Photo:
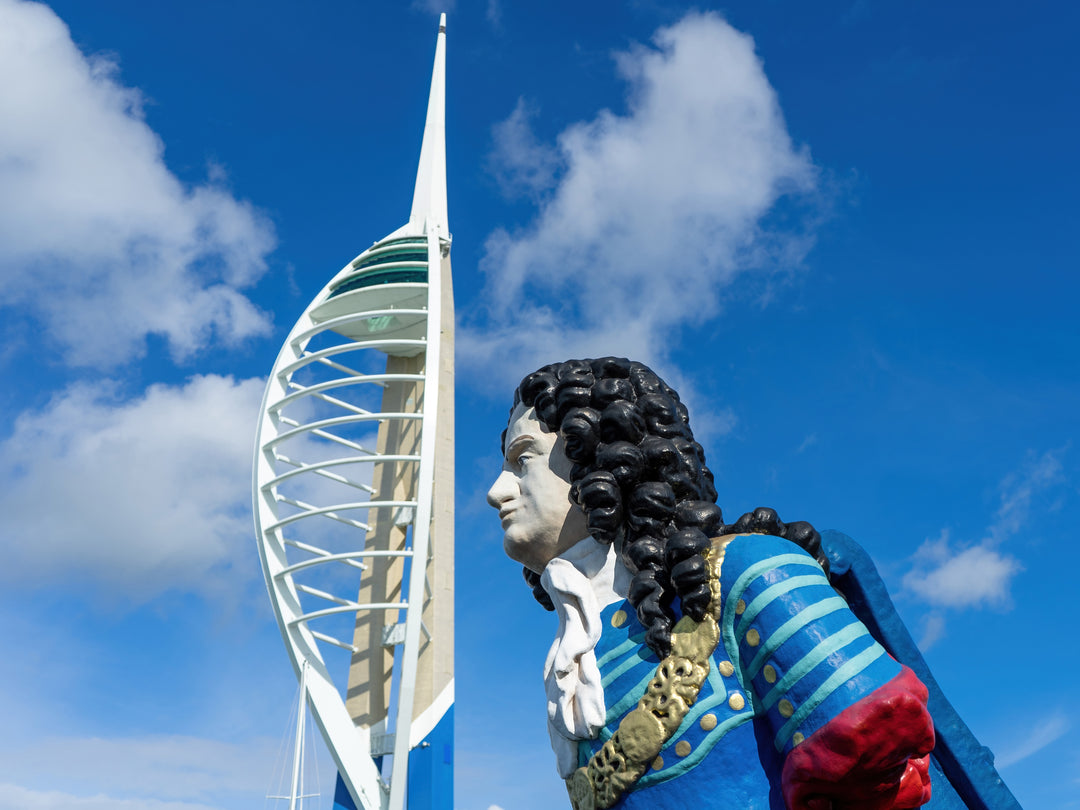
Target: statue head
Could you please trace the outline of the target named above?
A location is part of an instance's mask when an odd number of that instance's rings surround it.
[[[528,571],[539,575],[550,560],[566,551],[588,535],[585,514],[570,496],[572,465],[565,452],[565,437],[536,418],[535,408],[518,401],[512,412],[503,438],[504,458],[503,470],[488,492],[488,502],[498,510],[504,533],[504,550],[509,557],[523,564]]]
[[[758,509],[725,526],[703,449],[694,439],[686,409],[677,393],[644,364],[621,358],[608,357],[592,360],[572,360],[547,366],[527,376],[517,388],[508,427],[503,436],[504,468],[488,494],[489,503],[501,513],[506,553],[524,565],[524,574],[539,602],[552,610],[551,601],[538,583],[545,564],[588,535],[602,543],[614,543],[633,578],[628,596],[647,632],[646,643],[661,656],[668,654],[677,598],[682,612],[700,621],[711,598],[704,552],[715,535],[748,531],[775,534],[793,539],[824,562],[817,533],[806,523],[783,524],[771,509]]]

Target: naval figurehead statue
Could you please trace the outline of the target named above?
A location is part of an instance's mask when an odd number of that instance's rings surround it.
[[[808,523],[783,523],[771,509],[759,509],[725,525],[702,448],[693,437],[685,407],[676,393],[646,366],[619,357],[551,364],[526,377],[519,386],[503,441],[504,466],[487,496],[502,521],[505,553],[520,563],[538,601],[558,616],[558,631],[544,667],[550,738],[575,809],[753,808],[897,810],[922,806],[931,798],[927,759],[935,741],[923,684],[879,645],[830,584],[818,534]]]

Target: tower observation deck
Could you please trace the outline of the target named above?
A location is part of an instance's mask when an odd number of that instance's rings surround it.
[[[418,171],[409,221],[346,264],[311,302],[288,336],[269,376],[257,432],[253,492],[257,541],[270,598],[290,658],[298,677],[304,667],[306,697],[340,774],[334,806],[367,810],[449,810],[453,803],[453,496],[454,490],[453,313],[445,164],[445,17],[441,16]]]

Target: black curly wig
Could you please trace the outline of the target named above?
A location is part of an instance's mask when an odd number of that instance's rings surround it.
[[[527,376],[517,388],[511,414],[520,402],[535,409],[537,421],[564,436],[567,456],[572,463],[571,498],[583,509],[592,538],[605,543],[621,542],[621,558],[633,575],[628,598],[647,630],[646,643],[662,658],[670,652],[670,636],[676,617],[671,605],[677,597],[683,613],[701,621],[710,600],[707,567],[701,552],[708,548],[712,537],[735,533],[767,533],[791,539],[810,553],[828,571],[818,532],[806,522],[784,524],[773,509],[760,508],[744,515],[732,524],[724,524],[702,446],[694,440],[686,410],[677,393],[644,364],[621,358],[609,357],[550,364]],[[537,573],[523,569],[535,596],[548,610],[554,609]]]

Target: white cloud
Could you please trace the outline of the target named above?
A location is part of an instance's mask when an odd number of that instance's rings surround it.
[[[229,344],[268,331],[268,319],[238,289],[255,282],[265,270],[265,256],[274,246],[273,228],[250,204],[236,199],[214,182],[188,189],[164,165],[162,141],[143,119],[141,93],[118,82],[116,65],[101,56],[85,57],[75,46],[64,23],[46,5],[10,0],[0,2],[0,306],[26,308],[44,321],[50,337],[63,348],[70,363],[112,365],[142,354],[148,334],[164,336],[176,358],[191,354],[212,339]]]
[[[209,805],[184,802],[161,801],[154,799],[122,799],[101,794],[86,797],[74,795],[54,790],[38,791],[12,784],[0,784],[0,810],[217,810]]]
[[[502,24],[502,10],[500,0],[488,0],[486,8],[486,18],[490,25],[497,31],[501,30]]]
[[[484,262],[489,310],[482,334],[463,334],[459,347],[465,359],[480,364],[495,363],[508,377],[562,356],[619,352],[653,361],[666,357],[666,341],[682,324],[698,324],[718,313],[722,290],[743,272],[768,272],[797,264],[811,243],[800,223],[782,232],[771,231],[763,220],[781,197],[812,192],[817,174],[806,150],[792,146],[777,99],[749,38],[714,14],[692,13],[653,36],[653,47],[638,46],[615,57],[618,71],[631,87],[625,116],[602,110],[593,120],[569,126],[557,139],[560,173],[532,223],[518,231],[497,230],[488,237]],[[527,134],[527,110],[520,102],[508,120],[496,128],[496,153],[504,158],[503,179],[516,177],[527,192],[542,187],[553,164],[551,154]]]
[[[207,803],[217,806],[230,796],[264,796],[274,767],[277,741],[262,737],[233,742],[179,735],[151,735],[127,738],[64,737],[43,739],[4,752],[0,773],[9,783],[0,786],[0,809],[71,807],[83,810],[195,810]],[[55,793],[13,784],[14,779],[23,785],[43,783],[64,793]],[[63,806],[61,798],[72,802]]]
[[[532,130],[531,123],[539,111],[523,98],[519,98],[516,107],[508,118],[493,127],[493,150],[489,158],[489,168],[504,194],[511,198],[524,194],[539,200],[541,194],[554,187],[556,173],[560,166],[560,155],[557,150],[540,142]]]
[[[1064,735],[1070,729],[1071,724],[1066,716],[1062,712],[1058,711],[1049,716],[1041,718],[1026,736],[1018,740],[1013,739],[1012,744],[1007,747],[1003,747],[1003,752],[996,759],[997,768],[1003,768],[1017,763],[1031,756],[1049,745]]]
[[[917,644],[921,652],[925,653],[946,635],[945,618],[939,613],[931,613],[925,617],[922,634]]]
[[[427,14],[436,15],[453,11],[456,4],[456,0],[412,0],[410,8],[414,11]]]
[[[39,412],[24,413],[16,421],[12,435],[0,444],[0,546],[8,563],[0,571],[0,579],[11,585],[30,585],[63,579],[106,586],[111,595],[133,600],[147,599],[173,587],[211,592],[251,577],[252,531],[249,488],[254,428],[264,382],[209,375],[194,377],[182,386],[153,385],[138,399],[118,402],[109,383],[71,385]]]
[[[903,579],[904,586],[932,605],[955,608],[991,605],[1002,606],[1008,604],[1010,579],[1022,568],[1013,556],[1002,554],[984,544],[961,548],[952,548],[946,531],[938,539],[924,541],[913,557],[914,567]]]
[[[1062,450],[1048,451],[1037,457],[1032,455],[1020,470],[1006,477],[1000,486],[1000,504],[993,523],[989,528],[988,539],[994,542],[1000,542],[1017,534],[1031,516],[1033,498],[1063,480],[1062,464],[1060,458]]]
[[[991,606],[1005,607],[1009,604],[1011,579],[1024,568],[1015,556],[998,550],[1000,546],[1015,537],[1030,523],[1037,500],[1064,480],[1060,456],[1064,448],[1032,456],[1015,472],[1005,477],[999,487],[999,505],[983,539],[974,545],[951,544],[948,530],[943,530],[938,539],[925,541],[911,558],[912,568],[903,579],[903,586],[935,606],[955,608]],[[934,640],[944,632],[943,620]]]
[[[706,411],[693,411],[697,413],[708,413],[707,419],[698,419],[694,426],[696,428],[695,437],[699,442],[704,443],[717,439],[732,432],[738,423],[738,418],[733,409],[729,407],[724,407],[713,405]],[[681,398],[690,405],[690,401],[680,393]]]

